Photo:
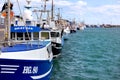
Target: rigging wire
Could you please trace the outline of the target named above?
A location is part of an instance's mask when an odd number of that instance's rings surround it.
[[[21,17],[22,16],[22,12],[20,6],[19,1],[17,0],[17,2],[20,12]],[[26,28],[27,36],[28,34],[28,38],[30,41],[30,36],[28,32],[28,29]],[[26,27],[27,27],[23,18],[22,20],[25,26]],[[26,0],[26,1],[27,1],[28,0]]]

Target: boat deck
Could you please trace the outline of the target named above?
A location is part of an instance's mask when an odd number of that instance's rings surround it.
[[[35,44],[35,42],[31,44],[30,43],[26,43],[16,44],[12,46],[2,47],[1,50],[3,52],[14,52],[23,51],[27,51],[31,50],[38,49],[45,47],[50,41],[41,41],[40,43],[36,42]]]

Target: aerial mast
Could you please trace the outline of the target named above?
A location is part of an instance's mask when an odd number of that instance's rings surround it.
[[[58,8],[58,20],[60,20],[60,8]]]
[[[8,29],[8,39],[9,41],[11,37],[10,34],[10,25],[11,27],[10,21],[11,23],[10,18],[10,7],[11,3],[10,5],[10,0],[8,0],[8,16],[7,14],[8,20],[8,27],[7,25]]]
[[[44,11],[46,11],[46,1],[50,1],[48,0],[44,0],[45,2],[44,7]]]
[[[52,0],[52,4],[51,13],[51,18],[53,21],[54,17],[54,5],[53,0]]]
[[[10,46],[10,42],[9,42],[11,37],[10,34],[10,25],[11,27],[10,22],[10,4],[11,6],[10,0],[7,0],[7,4],[6,2],[7,5],[5,9],[6,14],[5,21],[5,42],[6,40],[5,44]]]
[[[27,4],[28,5],[24,7],[26,8],[29,9],[31,8],[30,2],[31,4],[31,0],[26,0]]]

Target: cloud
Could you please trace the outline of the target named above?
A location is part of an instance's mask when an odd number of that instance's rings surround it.
[[[65,6],[69,6],[73,4],[69,1],[67,0],[55,0],[54,3],[55,5],[63,7]]]
[[[88,0],[54,0],[55,7],[55,11],[57,14],[57,11],[58,13],[57,8],[60,8],[63,16],[63,18],[78,18],[80,17],[85,18],[89,20],[88,22],[89,22],[95,19],[96,22],[97,18],[99,22],[101,17],[101,21],[104,18],[106,21],[113,17],[113,18],[116,17],[117,17],[118,21],[120,21],[120,19],[118,19],[120,15],[120,0],[116,0],[116,3],[115,0],[113,4],[109,4],[109,3],[108,1],[106,5],[105,6],[106,1],[103,6],[103,1],[105,0],[101,0],[101,2],[97,4],[101,5],[100,6],[96,6],[94,7],[91,5],[96,5],[96,3],[92,4],[90,3],[89,5],[89,0],[87,3],[86,1]],[[40,6],[45,2],[40,2],[44,0],[30,0],[32,1],[31,4],[34,7],[39,7],[39,9],[40,9],[44,8]],[[15,13],[18,13],[16,14],[20,13],[19,8],[18,10],[18,5],[17,0],[11,0],[14,4],[13,11],[14,9]],[[25,5],[26,3],[27,5],[26,0],[18,0],[20,4],[21,10],[23,11],[24,9],[23,8]],[[50,8],[51,4],[51,0],[49,0],[47,3],[47,8],[50,9],[51,7]],[[3,4],[4,0],[1,0],[0,3],[0,10]],[[90,0],[93,1],[95,0]]]
[[[94,7],[88,7],[88,9],[90,12],[102,14],[107,15],[120,15],[120,5],[102,5],[104,6]]]
[[[77,2],[77,5],[82,6],[87,6],[87,2],[83,1],[82,2],[81,0]]]
[[[84,11],[87,5],[87,2],[83,1],[84,0],[79,0],[75,2],[71,2],[67,0],[65,2],[67,5],[64,4],[63,6],[65,6],[64,9],[66,10],[64,14],[68,15],[66,14],[73,15],[77,15],[75,16],[80,15],[84,14]],[[62,4],[63,4],[63,3],[62,2]],[[62,5],[61,4],[61,6],[62,6]]]

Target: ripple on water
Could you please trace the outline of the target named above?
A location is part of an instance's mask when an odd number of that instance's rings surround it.
[[[83,31],[78,31],[78,32],[74,34],[70,34],[69,37],[70,37],[68,41],[66,41],[64,46],[62,50],[62,55],[58,58],[53,61],[54,65],[51,80],[120,80],[120,35],[120,28],[116,29],[112,28],[108,29],[101,28],[97,28],[95,29],[87,29]]]

